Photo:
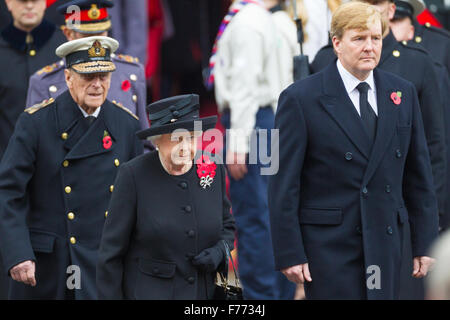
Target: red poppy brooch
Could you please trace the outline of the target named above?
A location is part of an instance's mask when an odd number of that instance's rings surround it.
[[[121,88],[123,91],[127,91],[131,88],[131,84],[130,81],[126,80],[125,79],[122,83]]]
[[[396,91],[398,92],[392,92],[390,96],[391,99],[395,105],[400,105],[401,101],[402,93],[401,91]]]
[[[206,189],[206,187],[210,187],[214,179],[216,172],[216,164],[210,160],[208,156],[203,155],[196,161],[197,167],[197,174],[200,179],[200,186],[204,189]]]
[[[111,148],[112,144],[112,140],[110,135],[109,135],[108,131],[105,130],[103,136],[103,148],[107,150]]]

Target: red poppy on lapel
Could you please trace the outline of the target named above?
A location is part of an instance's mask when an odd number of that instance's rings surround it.
[[[128,91],[131,87],[131,84],[129,80],[124,80],[122,83],[121,89],[124,91]]]
[[[103,145],[104,149],[108,150],[109,149],[111,148],[112,144],[112,140],[108,132],[106,131],[104,131],[103,141]]]
[[[391,99],[395,105],[399,105],[401,103],[401,99],[402,93],[401,91],[396,91],[398,92],[392,92],[390,96]]]
[[[198,158],[196,162],[197,166],[197,174],[200,179],[200,186],[204,188],[211,186],[212,183],[216,173],[216,164],[210,160],[208,156],[204,155],[203,155],[199,158]]]

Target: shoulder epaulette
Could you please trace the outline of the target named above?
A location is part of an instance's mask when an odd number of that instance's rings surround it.
[[[49,98],[51,99],[47,99],[42,102],[38,104],[33,105],[33,106],[26,109],[25,110],[28,114],[32,114],[41,109],[51,104],[55,101],[54,98]]]
[[[42,68],[35,73],[38,75],[43,75],[48,74],[60,68],[60,67],[64,66],[64,62],[61,60],[60,62],[51,64],[46,66]]]
[[[138,120],[140,119],[127,108],[121,103],[114,100],[111,102],[116,106],[125,111],[129,114],[134,118],[137,120]]]
[[[119,54],[115,56],[121,60],[125,61],[129,63],[135,63],[133,64],[139,63],[139,59],[136,57],[131,56],[129,55]]]

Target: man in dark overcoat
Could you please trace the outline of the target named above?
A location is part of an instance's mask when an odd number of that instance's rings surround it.
[[[115,68],[110,56],[118,47],[118,42],[109,37],[89,37],[65,43],[56,50],[57,55],[66,59],[66,68],[65,74],[68,90],[56,98],[26,109],[19,118],[13,135],[0,165],[0,248],[4,261],[4,273],[11,277],[9,299],[96,299],[95,269],[102,230],[107,213],[108,203],[114,188],[114,180],[120,165],[142,153],[143,147],[135,135],[140,128],[138,120],[130,111],[106,100],[112,72]]]
[[[276,265],[290,280],[298,283],[305,282],[305,291],[307,299],[398,299],[404,227],[408,220],[411,226],[412,249],[414,260],[413,277],[424,277],[434,260],[427,256],[428,247],[438,234],[438,212],[428,152],[416,90],[412,84],[394,75],[375,68],[380,59],[383,33],[387,25],[376,8],[360,2],[351,2],[343,5],[334,13],[331,28],[333,45],[339,59],[322,71],[292,85],[281,94],[275,124],[279,132],[280,165],[278,173],[271,177],[269,185],[269,201],[272,237]]]

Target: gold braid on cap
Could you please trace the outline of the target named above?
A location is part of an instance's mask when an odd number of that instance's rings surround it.
[[[89,58],[90,57],[104,57],[106,56],[106,52],[105,48],[103,48],[98,40],[96,40],[88,51]]]

